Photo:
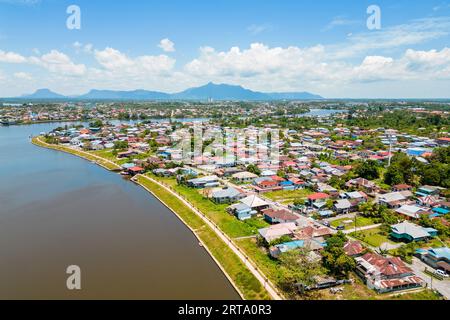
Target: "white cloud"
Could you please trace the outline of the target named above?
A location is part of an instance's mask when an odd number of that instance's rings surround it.
[[[327,31],[333,29],[337,27],[353,25],[354,25],[360,22],[357,20],[352,20],[342,16],[339,16],[334,18],[325,26],[322,31]]]
[[[172,41],[167,38],[161,40],[158,46],[160,48],[165,52],[174,52],[175,50],[175,45]]]
[[[51,72],[61,74],[67,76],[81,76],[85,74],[87,69],[84,64],[76,64],[71,60],[69,56],[56,50],[51,50],[49,53],[45,54],[40,57],[31,57],[28,59],[30,63],[38,65],[45,68]]]
[[[290,47],[284,48],[278,47],[272,48],[260,43],[254,43],[248,49],[232,48],[228,51],[217,51],[209,46],[201,49],[200,56],[189,63],[185,67],[185,71],[193,77],[207,81],[212,80],[246,84],[252,89],[263,90],[270,88],[277,90],[298,90],[306,86],[312,88],[319,86],[338,86],[346,84],[384,81],[435,80],[449,78],[450,58],[450,48],[445,48],[440,51],[433,50],[427,51],[416,51],[409,49],[399,58],[370,55],[363,57],[360,63],[350,63],[343,60],[330,59],[331,54],[326,47],[320,46],[306,48]]]
[[[0,50],[0,62],[11,63],[22,63],[26,62],[26,58],[23,56],[19,54],[12,52],[7,52]]]
[[[133,59],[121,52],[113,48],[108,47],[100,51],[96,50],[94,54],[98,63],[107,70],[113,72],[123,75],[154,75],[166,73],[172,70],[175,64],[175,60],[166,55],[150,56],[139,56]]]
[[[93,44],[90,43],[86,44],[81,43],[78,41],[77,41],[72,44],[77,54],[81,52],[82,51],[89,54],[93,52]]]
[[[24,72],[18,72],[13,74],[15,78],[23,80],[32,80],[32,76],[28,73]]]
[[[400,48],[419,44],[446,36],[450,35],[450,17],[434,17],[430,18],[420,19],[415,20],[410,23],[384,28],[380,30],[356,34],[352,34],[345,43],[327,46],[335,58],[339,59],[356,56],[370,52],[387,49]]]

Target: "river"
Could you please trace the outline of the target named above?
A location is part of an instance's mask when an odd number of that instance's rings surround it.
[[[115,174],[87,161],[68,154],[40,148],[31,144],[28,137],[56,127],[62,124],[51,123],[22,126],[0,127],[0,299],[239,299],[239,296],[223,274],[192,233],[178,220],[176,216],[145,190]],[[71,291],[66,288],[66,268],[70,265],[78,265],[81,269],[81,291]]]

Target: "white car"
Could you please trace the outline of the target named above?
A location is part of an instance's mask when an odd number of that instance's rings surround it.
[[[439,269],[435,271],[434,274],[440,276],[445,277],[449,277],[449,276],[445,271],[441,270],[440,271]]]

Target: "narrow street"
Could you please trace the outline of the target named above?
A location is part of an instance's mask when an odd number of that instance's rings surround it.
[[[413,270],[415,274],[422,278],[427,284],[428,288],[431,288],[437,290],[441,294],[448,300],[450,299],[450,281],[448,278],[441,281],[437,279],[432,277],[424,272],[425,268],[434,271],[431,267],[426,264],[415,257],[413,257],[412,264],[408,266]]]

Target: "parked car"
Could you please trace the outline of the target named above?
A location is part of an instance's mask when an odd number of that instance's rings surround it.
[[[449,277],[449,276],[445,271],[438,269],[439,270],[435,270],[434,274],[438,276],[445,277]]]
[[[329,227],[331,226],[329,222],[327,221],[323,221],[321,222],[324,226]]]
[[[336,227],[336,230],[340,231],[345,230],[345,226],[344,225],[340,225]]]

